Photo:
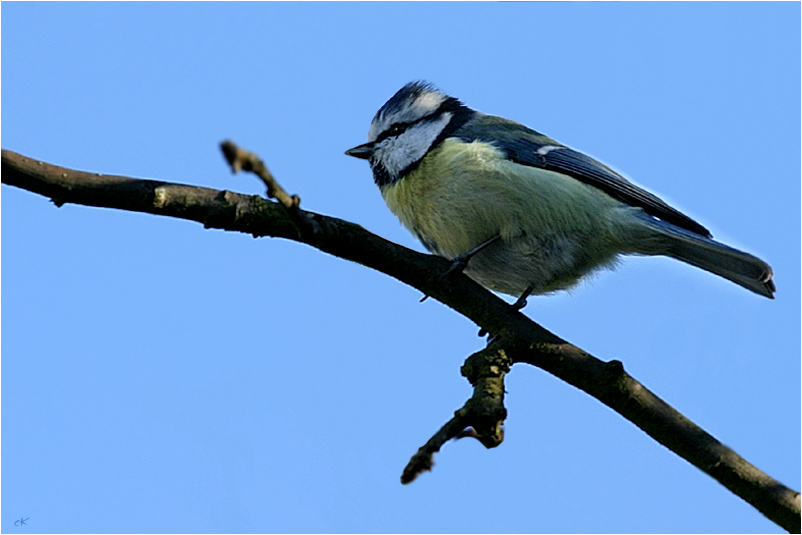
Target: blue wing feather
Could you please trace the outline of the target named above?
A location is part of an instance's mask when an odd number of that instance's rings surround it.
[[[480,141],[493,144],[505,153],[509,159],[523,165],[537,167],[566,174],[582,182],[599,189],[620,201],[632,206],[640,207],[647,213],[664,221],[705,237],[711,237],[711,233],[703,226],[672,207],[656,196],[637,186],[607,166],[584,154],[569,148],[519,123],[502,118],[482,114],[461,127],[453,135],[467,142]]]

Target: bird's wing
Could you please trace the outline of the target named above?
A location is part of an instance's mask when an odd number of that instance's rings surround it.
[[[637,186],[607,166],[588,156],[563,145],[519,123],[498,117],[482,115],[464,125],[453,135],[465,141],[480,141],[493,144],[504,152],[510,160],[523,165],[531,166],[566,174],[584,183],[597,188],[618,200],[632,206],[640,207],[648,214],[705,237],[711,237],[711,233],[703,226],[670,206],[661,199]]]

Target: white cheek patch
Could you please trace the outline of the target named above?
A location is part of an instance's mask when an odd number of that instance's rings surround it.
[[[374,153],[374,157],[377,162],[382,164],[392,178],[396,178],[411,165],[422,159],[430,149],[434,142],[451,120],[453,113],[447,112],[440,115],[435,119],[423,121],[410,127],[400,135],[386,139],[379,144]]]

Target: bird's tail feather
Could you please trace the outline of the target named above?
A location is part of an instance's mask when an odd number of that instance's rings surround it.
[[[645,246],[637,253],[646,254],[657,254],[669,256],[700,268],[725,278],[760,295],[773,299],[776,289],[773,279],[773,272],[770,266],[759,258],[671,224],[645,215],[643,219],[652,231],[650,238],[641,243]]]

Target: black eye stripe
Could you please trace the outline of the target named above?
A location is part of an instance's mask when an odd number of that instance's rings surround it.
[[[397,136],[405,132],[411,126],[433,119],[439,115],[442,109],[439,109],[434,112],[415,120],[416,121],[394,123],[377,137],[376,142],[379,142],[389,137]]]
[[[385,139],[402,134],[405,131],[411,126],[424,118],[417,121],[401,123],[396,123],[392,125],[386,130],[379,135],[376,140],[377,143]]]
[[[456,98],[448,98],[439,106],[437,110],[414,121],[406,122],[400,122],[392,124],[389,128],[380,134],[374,142],[378,143],[390,137],[398,136],[406,131],[409,127],[421,122],[434,119],[443,113],[448,112],[456,113],[462,110],[467,110]]]
[[[402,133],[410,126],[415,123],[398,123],[393,125],[388,129],[387,134],[391,136],[394,135],[398,135]]]

